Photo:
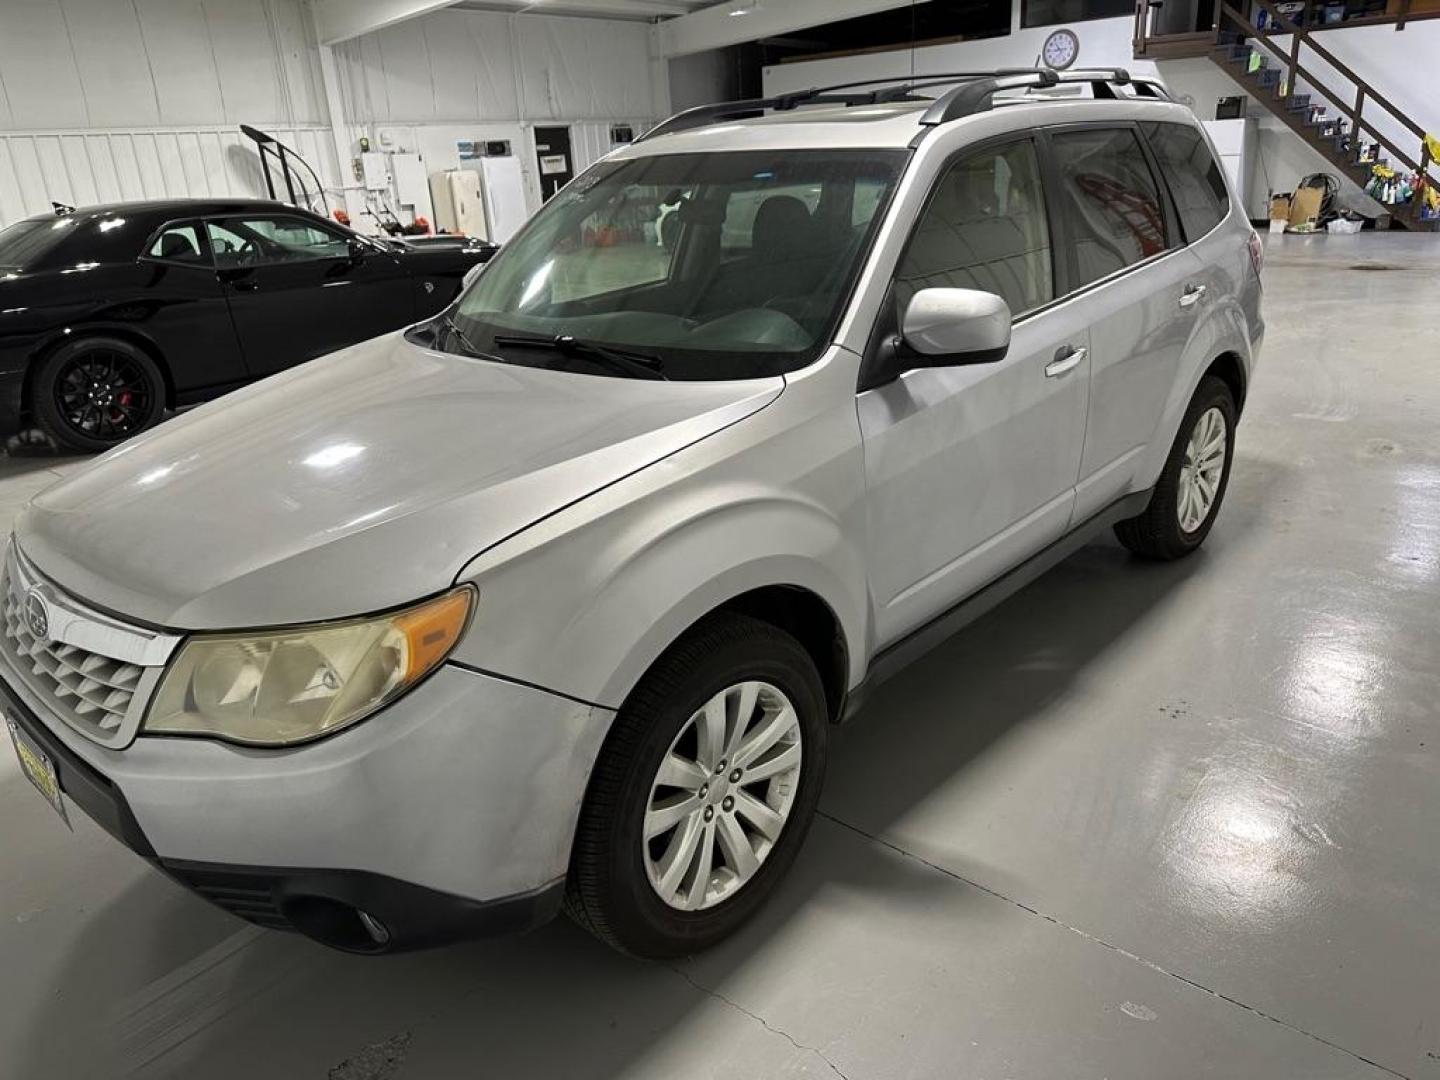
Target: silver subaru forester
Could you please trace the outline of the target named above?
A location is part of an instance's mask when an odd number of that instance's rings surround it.
[[[550,201],[440,318],[326,357],[191,412],[121,447],[41,493],[21,514],[6,556],[0,662],[8,724],[25,772],[62,813],[75,804],[161,870],[240,917],[363,953],[532,927],[563,909],[606,941],[639,956],[675,955],[715,943],[757,910],[796,856],[821,793],[829,725],[853,713],[874,685],[1106,528],[1143,558],[1181,558],[1205,540],[1226,491],[1237,426],[1262,338],[1259,242],[1194,116],[1156,85],[1118,72],[1033,70],[867,84],[690,110],[601,160]]]

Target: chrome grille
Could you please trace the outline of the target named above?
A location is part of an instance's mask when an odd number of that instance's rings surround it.
[[[47,691],[47,702],[70,723],[81,730],[89,729],[107,739],[119,730],[132,703],[133,696],[143,671],[141,667],[56,641],[39,641],[31,634],[23,614],[24,594],[18,596],[7,581],[3,607],[4,629],[4,648],[16,669],[29,671]]]
[[[138,729],[146,704],[168,656],[179,639],[142,628],[130,626],[101,613],[94,612],[41,577],[12,543],[6,558],[0,592],[0,657],[16,676],[16,680],[48,710],[73,729],[108,747],[127,745]],[[45,613],[37,634],[26,604],[38,604]]]

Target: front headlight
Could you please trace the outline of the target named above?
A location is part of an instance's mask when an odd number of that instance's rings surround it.
[[[309,740],[351,725],[398,697],[441,663],[464,632],[475,594],[469,585],[410,608],[375,617],[331,623],[234,634],[197,634],[186,641],[163,676],[142,728],[148,733],[208,735],[250,745],[281,746]]]

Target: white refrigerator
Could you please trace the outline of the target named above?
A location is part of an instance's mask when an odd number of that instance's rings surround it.
[[[512,155],[482,157],[461,161],[462,170],[478,172],[481,178],[486,217],[490,231],[488,239],[497,244],[505,244],[529,218],[520,159]]]
[[[429,179],[435,230],[488,240],[492,238],[485,209],[481,174],[464,168],[434,172]]]

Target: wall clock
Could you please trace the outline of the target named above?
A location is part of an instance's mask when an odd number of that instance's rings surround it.
[[[1076,34],[1068,29],[1058,29],[1050,34],[1045,41],[1041,53],[1041,58],[1047,67],[1059,71],[1069,68],[1075,61],[1078,55],[1079,43]]]

